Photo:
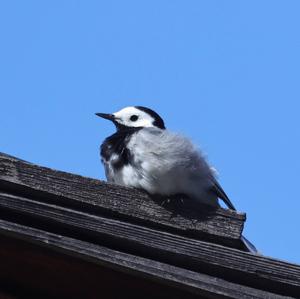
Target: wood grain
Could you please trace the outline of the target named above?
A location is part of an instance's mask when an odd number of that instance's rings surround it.
[[[23,292],[28,290],[47,291],[48,296],[52,295],[67,298],[125,298],[126,294],[132,298],[182,298],[189,299],[202,298],[223,299],[227,298],[246,299],[258,298],[265,299],[284,299],[291,298],[226,281],[222,279],[195,272],[153,260],[124,253],[91,243],[51,233],[26,226],[0,220],[0,238],[6,246],[0,247],[0,260],[4,271],[0,272],[1,282],[7,278],[18,286]],[[13,270],[21,266],[20,271]]]
[[[61,207],[9,194],[0,193],[0,210],[5,217],[20,223],[40,228],[81,240],[100,245],[133,255],[146,257],[158,261],[166,263],[182,268],[227,280],[239,284],[284,295],[295,296],[300,294],[300,266],[295,265],[211,243],[206,242],[135,224],[129,223],[111,218],[98,216]]]
[[[151,197],[144,192],[131,188],[127,188],[84,177],[34,165],[4,154],[0,154],[0,189],[9,191],[10,193],[26,195],[32,198],[37,198],[41,201],[99,215],[107,215],[131,223],[141,223],[145,226],[161,229],[183,235],[238,248],[243,248],[240,238],[245,220],[245,214],[223,209],[212,210],[200,204],[191,202],[187,199],[179,200],[172,199],[169,203],[162,204],[162,200]]]

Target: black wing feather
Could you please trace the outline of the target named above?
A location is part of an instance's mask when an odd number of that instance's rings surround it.
[[[218,196],[218,198],[222,199],[225,204],[226,204],[228,208],[236,211],[236,209],[224,191],[220,185],[216,180],[217,179],[213,178],[213,182],[212,191],[213,192]]]

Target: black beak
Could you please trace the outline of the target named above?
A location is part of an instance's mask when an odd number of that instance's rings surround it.
[[[115,120],[115,116],[113,114],[99,113],[95,113],[96,115],[105,119],[107,119],[113,121]]]

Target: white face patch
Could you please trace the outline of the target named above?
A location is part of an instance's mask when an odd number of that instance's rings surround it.
[[[134,107],[127,107],[113,114],[115,117],[117,122],[123,125],[130,127],[154,127],[153,122],[155,121],[154,118],[145,112],[138,109]]]

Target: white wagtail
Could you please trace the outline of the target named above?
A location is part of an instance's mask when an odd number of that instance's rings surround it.
[[[229,209],[236,210],[226,194],[215,178],[215,171],[208,164],[199,150],[192,144],[190,140],[183,136],[166,130],[163,119],[155,112],[149,108],[138,106],[133,107],[127,107],[113,114],[96,113],[97,116],[110,120],[115,124],[117,132],[105,139],[101,147],[101,156],[105,169],[106,176],[108,181],[120,185],[133,187],[145,190],[152,195],[169,196],[180,194],[186,195],[189,198],[214,207],[219,207],[218,198],[222,199]],[[242,240],[250,252],[256,252],[255,247],[246,239],[242,236]]]

